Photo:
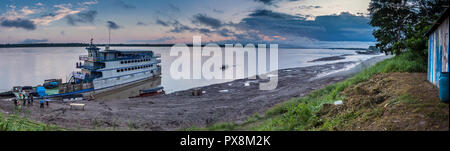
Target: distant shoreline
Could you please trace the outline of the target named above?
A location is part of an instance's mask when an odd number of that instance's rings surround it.
[[[0,44],[0,48],[22,48],[41,47],[86,47],[90,45],[86,43],[40,43],[38,44]],[[171,47],[175,45],[176,44],[111,44],[108,46],[115,47]],[[308,49],[328,49],[347,50],[369,50],[366,48],[319,48],[303,47],[283,46],[279,46],[279,48],[287,48]],[[103,47],[107,46],[109,44],[96,44],[96,46]],[[225,44],[219,44],[220,47],[225,47]],[[194,45],[190,44],[185,44],[189,47],[191,47]],[[207,45],[202,45],[202,47],[206,46]]]

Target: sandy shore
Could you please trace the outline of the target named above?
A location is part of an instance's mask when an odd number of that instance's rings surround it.
[[[194,126],[199,127],[205,126],[221,122],[229,122],[233,121],[237,123],[243,122],[249,117],[257,113],[261,115],[268,109],[277,104],[295,97],[299,97],[304,96],[312,91],[343,80],[363,69],[388,57],[383,56],[370,59],[359,65],[351,69],[345,69],[356,62],[346,62],[306,67],[279,70],[279,81],[277,89],[269,91],[260,91],[258,80],[243,79],[225,83],[218,84],[202,87],[205,94],[201,96],[191,96],[192,89],[159,96],[144,98],[116,100],[102,101],[82,101],[76,103],[81,103],[86,104],[86,110],[69,110],[69,105],[62,103],[52,103],[49,108],[41,109],[37,103],[33,106],[26,106],[21,109],[21,113],[30,119],[46,123],[53,124],[66,128],[76,130],[96,129],[119,130],[175,130]],[[0,111],[7,113],[15,113],[13,103],[5,101],[0,101]],[[225,93],[221,90],[229,90]],[[245,84],[250,82],[250,86]],[[320,75],[326,75],[318,77]]]

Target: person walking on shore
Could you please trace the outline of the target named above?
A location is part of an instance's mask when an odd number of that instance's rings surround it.
[[[40,101],[40,108],[44,108],[44,100],[42,98]]]

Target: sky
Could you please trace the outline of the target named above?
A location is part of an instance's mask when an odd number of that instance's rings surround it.
[[[202,43],[271,43],[298,46],[310,45],[314,43],[353,42],[375,42],[372,33],[373,28],[368,24],[369,20],[367,10],[370,0],[188,0],[74,0],[0,0],[0,43],[87,43],[93,37],[95,43],[108,43],[108,30],[111,29],[111,43],[146,43],[150,44],[173,43],[192,43],[192,36],[202,36]]]

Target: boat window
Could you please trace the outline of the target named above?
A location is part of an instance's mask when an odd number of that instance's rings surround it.
[[[125,69],[121,69],[121,72],[125,71],[123,70]]]
[[[123,64],[123,61],[121,61],[120,64]]]
[[[117,70],[117,72],[120,72],[120,70]]]

